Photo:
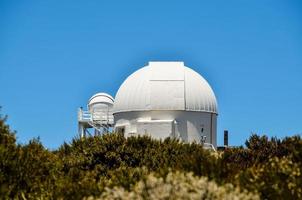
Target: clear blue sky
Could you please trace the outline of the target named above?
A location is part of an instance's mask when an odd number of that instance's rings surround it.
[[[230,145],[242,145],[252,132],[274,136],[283,137],[302,133],[302,1],[279,0],[197,1],[112,1],[20,1],[0,0],[0,104],[3,108],[1,112],[9,115],[9,124],[16,131],[19,143],[26,143],[29,139],[39,136],[46,147],[56,148],[65,141],[70,141],[77,133],[77,107],[86,106],[88,98],[95,93],[101,91],[107,92],[114,96],[120,85],[127,76],[151,60],[180,60],[204,76],[215,91],[219,106],[218,131],[218,144],[222,144],[224,128],[230,130]]]

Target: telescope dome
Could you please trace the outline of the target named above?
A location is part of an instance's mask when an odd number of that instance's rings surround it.
[[[112,96],[108,94],[104,93],[97,93],[90,98],[88,102],[88,108],[91,113],[98,112],[102,111],[101,110],[105,111],[112,108],[114,103],[114,100]]]
[[[217,103],[215,95],[211,87],[205,79],[199,74],[193,70],[185,66],[183,62],[149,62],[148,65],[136,71],[127,78],[120,87],[116,95],[113,109],[114,113],[133,111],[173,110],[186,111],[194,111],[214,113],[217,114]]]

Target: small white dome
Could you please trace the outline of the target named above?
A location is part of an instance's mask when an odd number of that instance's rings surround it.
[[[98,93],[94,95],[89,99],[88,104],[89,107],[94,104],[102,103],[103,104],[113,105],[114,101],[113,97],[111,95],[104,93]]]
[[[168,110],[177,110],[196,111],[216,113],[217,115],[217,102],[213,91],[210,86],[204,78],[196,72],[185,66],[183,62],[149,62],[149,64],[130,75],[123,83],[116,94],[114,106],[114,113],[132,111]]]

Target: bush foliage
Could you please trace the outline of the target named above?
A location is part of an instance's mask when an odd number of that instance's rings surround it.
[[[6,123],[6,117],[0,117],[0,199],[62,199],[105,198],[110,199],[122,193],[119,199],[135,196],[136,199],[166,199],[167,195],[172,199],[192,199],[202,197],[206,199],[231,199],[236,196],[236,199],[282,199],[302,199],[302,177],[301,173],[302,165],[302,139],[298,136],[288,137],[283,139],[271,138],[264,136],[252,135],[246,142],[246,147],[229,148],[221,152],[212,152],[204,149],[200,144],[186,144],[173,139],[165,139],[164,141],[154,140],[146,136],[125,138],[121,135],[113,133],[100,136],[73,139],[71,143],[65,143],[56,150],[50,151],[43,147],[39,139],[34,139],[24,146],[16,143],[16,133],[12,131]]]
[[[86,200],[109,199],[119,199],[123,200],[132,199],[138,200],[143,199],[170,199],[172,200],[177,199],[198,200],[202,199],[206,199],[221,200],[219,199],[231,200],[235,199],[242,200],[258,200],[259,198],[258,194],[249,193],[245,191],[243,192],[229,184],[225,184],[224,186],[219,186],[213,181],[209,181],[204,177],[194,177],[192,173],[179,173],[181,172],[171,173],[171,172],[165,177],[159,177],[152,173],[137,183],[135,185],[129,192],[122,187],[106,188],[105,189],[100,198],[89,198]]]

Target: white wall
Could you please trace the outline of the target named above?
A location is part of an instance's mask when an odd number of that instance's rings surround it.
[[[180,139],[186,142],[194,142],[192,141],[200,142],[201,136],[206,136],[206,142],[213,144],[216,148],[217,115],[213,113],[200,112],[192,111],[134,111],[130,112],[123,112],[114,114],[115,123],[115,127],[125,127],[125,136],[141,134],[149,133],[155,138],[160,138],[169,137],[170,135]],[[174,123],[169,124],[168,122],[164,123],[158,123],[153,120],[166,120]],[[145,124],[141,122],[145,120]],[[150,121],[150,123],[146,122]]]
[[[173,130],[173,121],[169,120],[168,121],[156,120],[150,120],[146,121],[138,121],[136,125],[137,129],[137,133],[146,134],[156,139],[160,139],[174,136]]]

